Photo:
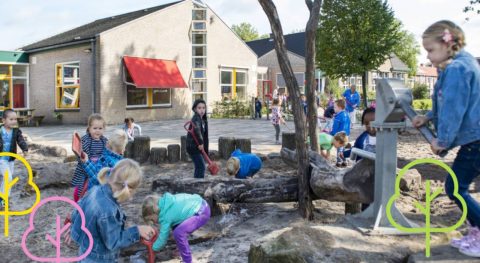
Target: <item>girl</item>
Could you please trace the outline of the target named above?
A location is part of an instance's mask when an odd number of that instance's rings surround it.
[[[160,233],[158,238],[153,245],[153,250],[158,251],[166,245],[172,227],[174,228],[173,235],[182,258],[183,262],[188,263],[192,263],[192,258],[187,236],[207,223],[210,217],[210,209],[206,201],[196,194],[174,194],[166,193],[162,196],[149,196],[144,200],[142,208],[142,215],[145,221],[152,223],[158,222],[160,226]]]
[[[194,101],[192,109],[194,111],[194,115],[191,120],[195,127],[194,129],[195,135],[199,143],[198,146],[193,137],[190,133],[187,133],[186,148],[187,153],[189,154],[194,163],[195,170],[194,174],[194,178],[204,178],[205,172],[205,163],[201,152],[202,148],[207,154],[209,153],[208,148],[209,143],[208,136],[208,123],[206,113],[206,102],[202,99],[198,99]]]
[[[280,124],[282,123],[284,124],[285,122],[282,116],[282,112],[281,110],[280,103],[279,99],[274,99],[272,105],[271,110],[272,112],[272,116],[271,120],[276,132],[275,134],[276,142],[274,143],[279,144],[280,144],[279,140],[280,130]]]
[[[475,58],[463,50],[465,43],[465,37],[461,28],[449,21],[439,21],[430,26],[423,34],[423,45],[428,53],[428,58],[439,71],[438,79],[434,88],[432,111],[423,116],[417,116],[412,122],[415,127],[419,127],[431,120],[434,124],[438,136],[432,143],[431,148],[434,153],[459,146],[461,146],[453,163],[452,168],[456,175],[459,187],[458,192],[466,202],[468,211],[467,217],[470,227],[468,235],[460,239],[454,239],[451,244],[465,254],[476,257],[480,257],[480,232],[478,228],[480,224],[480,205],[468,192],[469,187],[472,182],[480,173],[480,110],[480,68]],[[461,209],[460,201],[454,196],[453,179],[448,175],[445,184],[445,189],[450,199],[454,200]]]
[[[123,156],[127,142],[128,142],[127,135],[123,130],[117,129],[113,133],[107,143],[107,146],[104,150],[101,156],[96,163],[90,161],[87,154],[84,154],[81,160],[83,168],[89,177],[88,189],[94,186],[99,184],[97,179],[97,175],[101,169],[106,167],[113,168],[117,162],[123,159]]]
[[[124,122],[125,122],[124,130],[128,137],[128,141],[133,141],[135,136],[140,136],[142,135],[142,131],[140,126],[138,124],[134,123],[134,119],[130,117],[129,118],[125,118]]]
[[[89,160],[96,163],[99,158],[102,154],[106,146],[107,140],[103,135],[105,128],[106,124],[103,118],[100,114],[91,114],[88,119],[88,126],[86,134],[81,138],[83,152],[88,155]],[[82,166],[80,158],[79,160],[72,180],[72,184],[75,188],[74,193],[74,200],[77,202],[80,198],[80,194],[82,193],[85,181],[88,177],[88,176]]]
[[[91,252],[82,262],[100,262],[105,263],[118,261],[120,249],[128,247],[138,242],[141,237],[147,240],[154,236],[155,230],[149,226],[134,226],[127,228],[125,226],[126,217],[120,205],[132,197],[135,191],[141,183],[142,175],[140,166],[134,160],[126,159],[119,162],[113,169],[107,168],[102,169],[98,175],[98,179],[102,185],[94,188],[78,203],[85,215],[85,223],[81,219],[77,210],[72,213],[72,223],[70,233],[70,238],[79,245],[79,255],[83,255],[86,251],[89,245],[89,239],[82,229],[82,222],[89,231],[93,238],[93,248]],[[68,236],[67,243],[69,243]]]
[[[2,152],[6,152],[17,153],[17,143],[23,151],[25,157],[28,153],[28,147],[22,135],[22,131],[17,127],[17,116],[15,112],[11,109],[6,109],[3,113],[3,118],[2,116],[3,124],[1,127],[0,148]],[[0,172],[1,176],[0,180],[2,181],[0,191],[5,194],[6,191],[4,182],[3,180],[5,172],[8,172],[8,179],[11,183],[13,177],[14,169],[14,162],[15,158],[7,156],[2,156],[0,159]],[[2,208],[4,204],[2,199],[0,199],[0,208]],[[8,189],[8,194],[10,194],[10,189]]]

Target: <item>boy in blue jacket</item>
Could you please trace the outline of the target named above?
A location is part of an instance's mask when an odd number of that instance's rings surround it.
[[[257,155],[249,153],[242,153],[239,148],[232,153],[231,158],[227,162],[227,173],[232,176],[234,175],[239,179],[245,179],[252,176],[260,170],[262,166],[262,161]]]

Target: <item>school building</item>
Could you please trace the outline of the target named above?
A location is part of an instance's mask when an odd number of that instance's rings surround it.
[[[216,13],[200,0],[185,0],[101,19],[23,47],[17,52],[6,52],[0,58],[0,82],[2,86],[2,107],[34,109],[34,114],[45,116],[45,122],[59,122],[54,117],[60,115],[63,123],[84,124],[91,113],[101,113],[110,125],[120,123],[128,116],[138,121],[146,121],[187,118],[191,115],[191,106],[194,99],[205,98],[210,109],[214,102],[224,99],[237,99],[244,100],[256,95],[257,56],[229,27]],[[23,57],[16,61],[11,57]]]

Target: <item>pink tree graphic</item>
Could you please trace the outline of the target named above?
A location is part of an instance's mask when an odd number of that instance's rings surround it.
[[[41,201],[34,209],[31,214],[29,220],[29,227],[24,233],[22,237],[22,241],[21,245],[24,252],[30,259],[41,262],[74,262],[82,260],[87,257],[90,253],[93,247],[93,239],[91,234],[85,226],[85,217],[84,213],[78,204],[72,200],[66,197],[60,197],[56,196],[54,197],[50,197]],[[63,226],[60,215],[56,215],[56,231],[55,238],[48,234],[46,234],[46,239],[56,247],[56,258],[40,257],[32,254],[28,248],[26,244],[27,239],[29,234],[35,230],[34,221],[35,216],[38,209],[44,205],[49,202],[60,202],[65,202],[73,206],[79,213],[81,221],[81,228],[86,234],[89,240],[89,246],[87,250],[83,255],[76,257],[69,258],[61,257],[61,237],[64,232],[67,231],[71,224],[69,223]]]

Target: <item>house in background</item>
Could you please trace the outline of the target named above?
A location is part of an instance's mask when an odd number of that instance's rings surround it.
[[[184,0],[98,20],[26,46],[21,49],[30,56],[28,66],[30,84],[27,88],[29,107],[36,109],[35,114],[46,116],[45,121],[53,121],[52,112],[62,113],[64,123],[78,123],[85,124],[88,116],[94,112],[101,113],[109,124],[121,123],[126,116],[133,117],[137,121],[147,121],[186,118],[191,115],[191,106],[194,99],[201,98],[205,99],[210,109],[214,102],[226,98],[245,99],[256,94],[256,78],[257,56],[209,7],[199,0]]]
[[[438,75],[437,70],[435,67],[422,64],[418,67],[417,72],[413,82],[421,84],[426,84],[429,90],[429,94],[433,94],[434,85],[435,85]]]
[[[6,108],[25,109],[29,108],[29,98],[28,94],[29,88],[29,72],[28,55],[23,52],[0,51],[0,111]]]

